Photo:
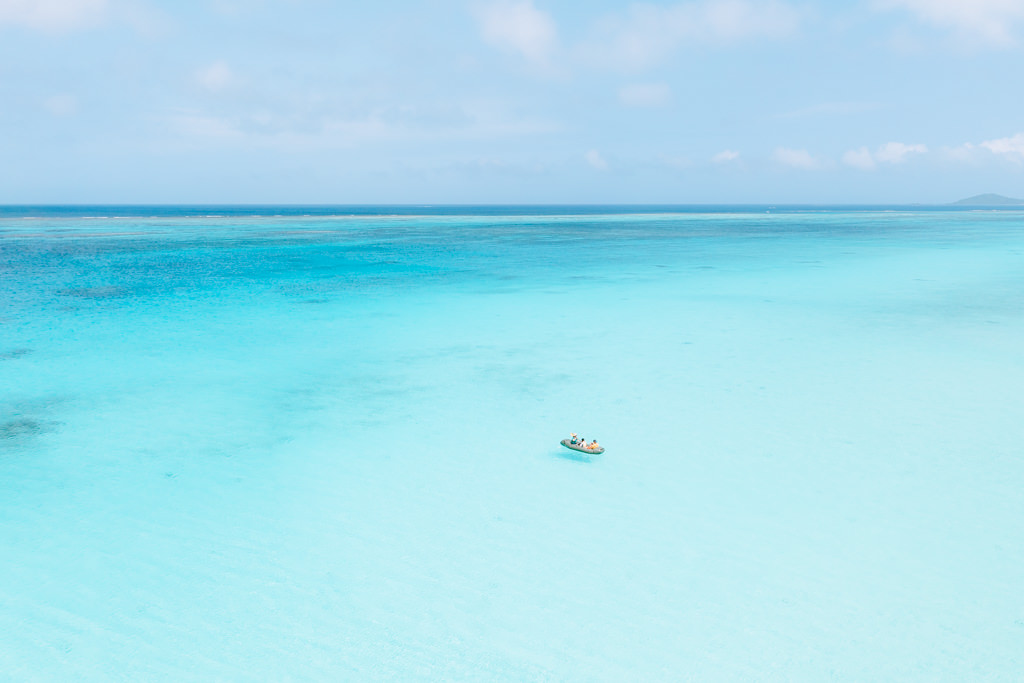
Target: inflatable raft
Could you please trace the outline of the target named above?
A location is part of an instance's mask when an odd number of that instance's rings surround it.
[[[571,450],[589,454],[601,454],[606,450],[602,447],[599,447],[592,449],[586,447],[578,443],[576,444],[571,443],[569,438],[561,440],[561,445]]]

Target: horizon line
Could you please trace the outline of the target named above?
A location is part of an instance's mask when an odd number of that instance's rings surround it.
[[[946,207],[950,206],[1000,208],[1024,208],[1024,203],[985,203],[971,204],[958,200],[951,202],[729,202],[625,202],[621,203],[553,202],[370,202],[362,203],[298,202],[92,202],[0,203],[0,209],[23,208],[119,207],[229,207],[233,208],[264,207],[406,207],[429,208],[452,207],[457,208],[472,207],[694,207],[732,206],[737,207]]]

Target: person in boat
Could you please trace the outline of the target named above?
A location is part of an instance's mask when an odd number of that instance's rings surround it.
[[[571,444],[575,445],[580,442],[579,441],[579,440],[576,433],[571,433],[570,445]]]
[[[588,445],[586,447],[591,450],[596,450],[600,447],[597,440],[595,439]]]

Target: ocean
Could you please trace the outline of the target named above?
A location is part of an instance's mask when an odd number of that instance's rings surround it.
[[[1019,680],[1024,661],[1024,212],[913,207],[113,207],[0,207],[0,678],[15,680],[929,680]],[[559,446],[570,431],[599,440],[607,452],[590,457]]]

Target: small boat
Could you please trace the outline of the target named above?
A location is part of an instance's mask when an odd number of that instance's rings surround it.
[[[589,454],[601,454],[606,450],[602,447],[598,447],[594,449],[587,448],[579,443],[572,443],[570,439],[566,438],[566,439],[561,440],[561,445],[571,450]]]

